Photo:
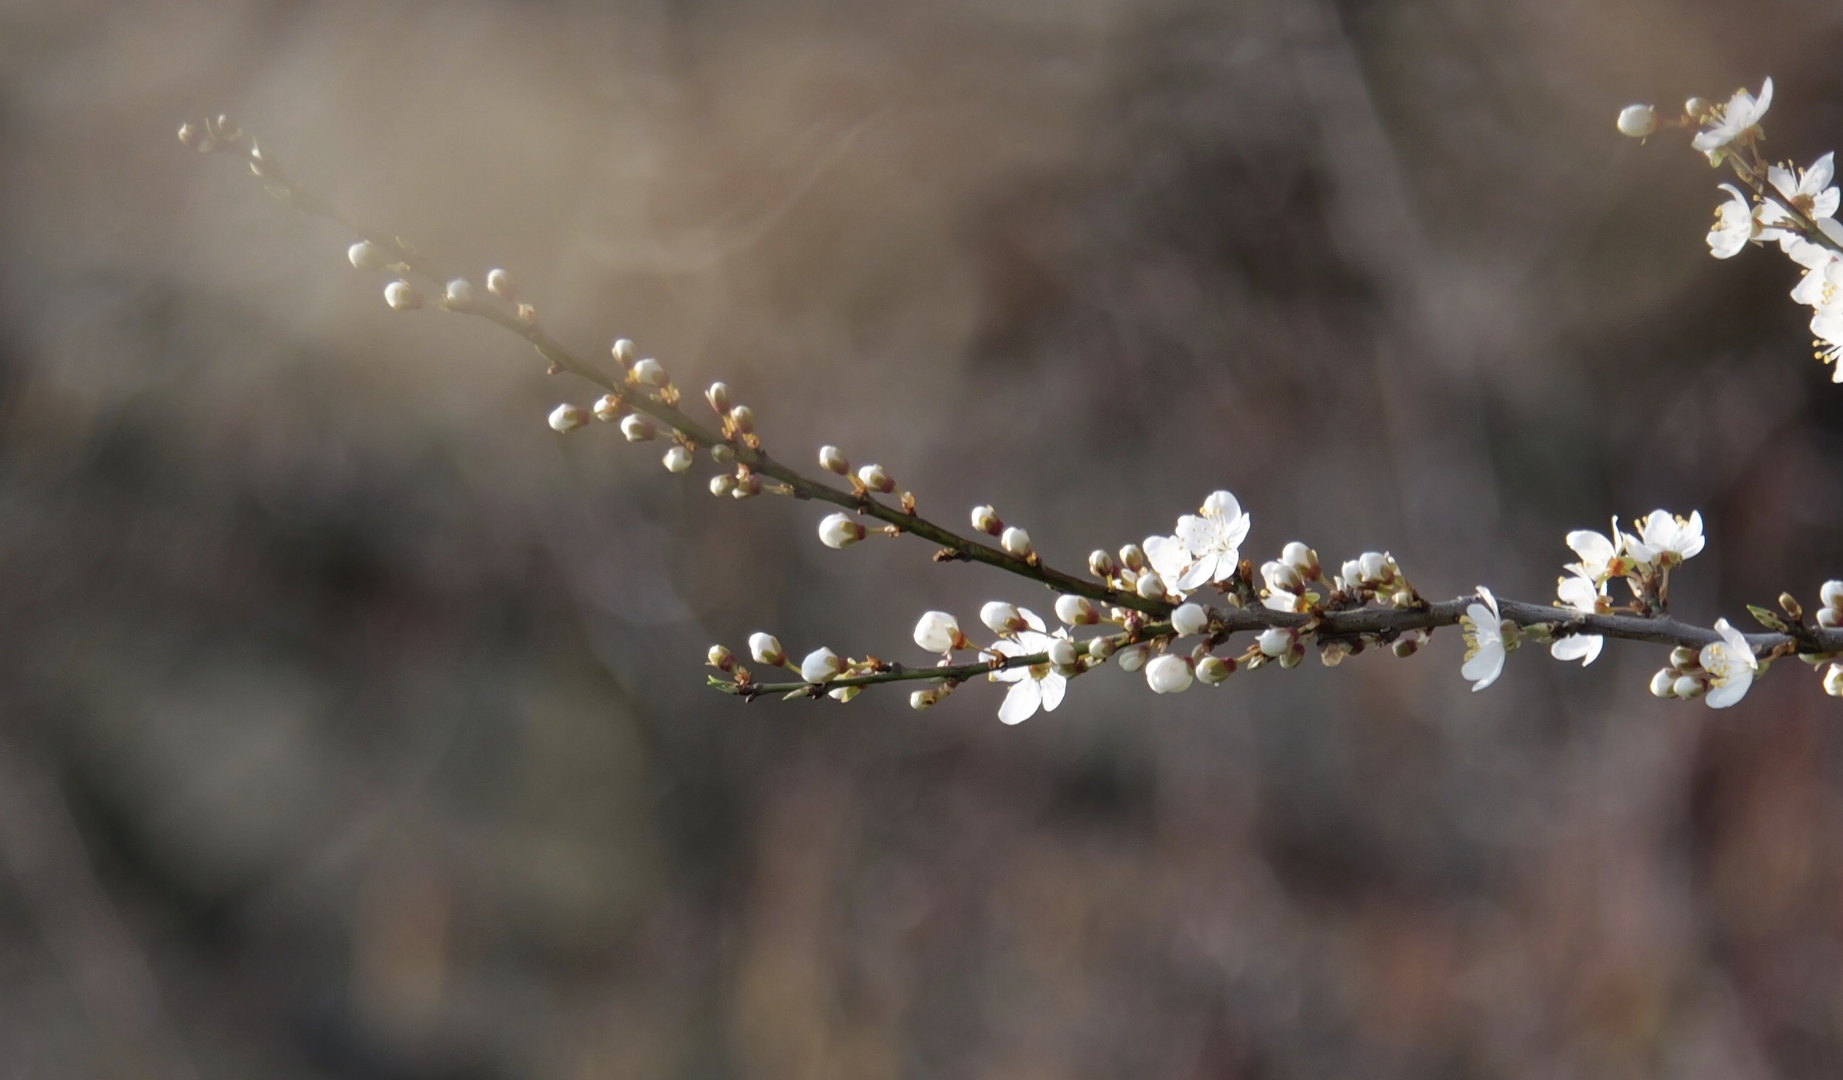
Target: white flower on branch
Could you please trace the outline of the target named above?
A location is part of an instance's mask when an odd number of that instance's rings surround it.
[[[1692,144],[1693,148],[1707,154],[1712,164],[1720,164],[1725,147],[1738,139],[1751,138],[1750,132],[1761,120],[1769,108],[1773,93],[1773,79],[1767,77],[1757,99],[1745,89],[1737,90],[1726,106],[1714,106],[1710,111],[1711,120],[1708,126],[1694,137]]]
[[[869,531],[861,524],[845,513],[834,513],[823,519],[818,525],[818,534],[823,544],[834,549],[842,549],[863,539]]]
[[[1703,527],[1699,512],[1694,510],[1688,519],[1657,509],[1638,525],[1639,535],[1622,534],[1624,548],[1641,564],[1669,567],[1682,563],[1704,549]]]
[[[635,366],[636,346],[632,340],[625,338],[619,338],[612,343],[610,351],[613,359],[625,370],[631,369]]]
[[[828,691],[828,697],[843,703],[847,703],[852,700],[862,692],[863,686],[839,687]]]
[[[663,366],[655,358],[644,358],[633,364],[632,371],[635,381],[643,385],[659,388],[664,387],[670,383],[670,378]]]
[[[1164,599],[1167,593],[1167,587],[1165,582],[1157,572],[1149,570],[1137,576],[1134,587],[1136,594],[1145,599]]]
[[[1585,614],[1594,614],[1604,593],[1602,585],[1597,585],[1595,579],[1576,570],[1575,576],[1558,580],[1558,598],[1564,606]],[[1566,661],[1581,660],[1583,666],[1590,664],[1599,656],[1605,639],[1599,635],[1576,634],[1557,639],[1551,645],[1551,655],[1556,659]]]
[[[1176,534],[1187,549],[1191,563],[1175,581],[1176,588],[1183,591],[1226,580],[1236,573],[1240,561],[1239,546],[1251,528],[1251,517],[1243,512],[1235,497],[1224,489],[1211,494],[1201,506],[1199,515],[1185,515],[1179,518]]]
[[[916,644],[926,651],[934,653],[948,653],[958,649],[972,648],[972,644],[961,631],[953,615],[939,611],[930,611],[925,613],[917,623],[913,635]]]
[[[940,693],[936,690],[914,690],[910,695],[909,702],[912,709],[920,711],[931,707],[939,701]]]
[[[1010,667],[990,674],[991,681],[1011,683],[1011,687],[998,712],[1000,720],[1008,725],[1018,724],[1035,714],[1041,706],[1043,711],[1053,711],[1063,700],[1067,679],[1051,663],[1043,662],[1035,665]],[[1002,640],[994,644],[992,651],[1004,657],[1017,657],[1048,652],[1056,638],[1036,631],[1022,631],[1013,639]]]
[[[1675,696],[1674,687],[1676,677],[1670,669],[1666,668],[1655,673],[1649,685],[1649,690],[1655,697],[1667,699]]]
[[[1840,190],[1830,184],[1834,177],[1834,155],[1827,152],[1806,169],[1801,169],[1796,176],[1788,169],[1778,164],[1768,166],[1767,180],[1787,205],[1808,219],[1827,235],[1835,238],[1840,235],[1832,218],[1839,206]],[[1785,254],[1792,255],[1798,248],[1814,246],[1804,234],[1800,223],[1776,202],[1768,201],[1760,206],[1758,213],[1761,224],[1766,227],[1760,234],[1762,240],[1778,240]],[[1801,266],[1810,264],[1800,258]]]
[[[1005,530],[1004,523],[999,517],[994,507],[987,505],[976,506],[971,512],[970,519],[973,528],[977,531],[996,536],[1001,535]]]
[[[1256,644],[1260,652],[1265,656],[1271,658],[1281,658],[1290,654],[1299,637],[1297,631],[1283,627],[1270,627],[1257,636]]]
[[[776,637],[764,632],[754,632],[749,639],[749,646],[752,657],[758,663],[774,666],[781,666],[785,664],[785,654],[780,643]]]
[[[1843,625],[1843,581],[1829,579],[1820,589],[1820,600],[1823,606],[1817,611],[1815,617],[1819,626],[1826,629],[1833,629]]]
[[[1047,650],[1050,663],[1061,673],[1066,676],[1076,672],[1080,658],[1080,652],[1075,642],[1064,635],[1053,638]]]
[[[714,496],[721,497],[732,495],[738,488],[736,476],[727,472],[713,477],[709,482],[709,489]],[[824,535],[822,526],[822,540]]]
[[[1815,353],[1816,358],[1825,363],[1833,365],[1832,382],[1843,383],[1843,364],[1838,363],[1839,357],[1843,355],[1843,296],[1830,296],[1811,321],[1810,329],[1819,347]]]
[[[1566,542],[1581,561],[1564,567],[1597,585],[1602,585],[1613,577],[1624,576],[1626,569],[1622,556],[1623,544],[1593,530],[1577,530],[1567,533]],[[1619,535],[1615,526],[1615,535]]]
[[[1203,607],[1195,603],[1185,603],[1175,609],[1170,618],[1173,629],[1179,636],[1192,636],[1204,633],[1209,628],[1209,618]]]
[[[808,683],[821,684],[833,679],[845,669],[845,662],[830,649],[822,646],[808,654],[801,663],[800,672],[803,679]]]
[[[1715,209],[1716,224],[1708,233],[1706,239],[1713,256],[1718,259],[1727,259],[1739,253],[1755,235],[1756,224],[1752,210],[1746,197],[1733,185],[1724,183],[1718,188],[1729,193],[1730,198]]]
[[[457,312],[467,312],[473,310],[476,302],[476,296],[470,283],[465,278],[456,278],[447,283],[444,294],[444,303],[450,309]]]
[[[1758,665],[1751,647],[1740,632],[1735,629],[1723,618],[1716,621],[1715,628],[1724,640],[1703,646],[1698,659],[1710,677],[1711,687],[1706,702],[1712,708],[1726,708],[1740,701],[1749,689]]]
[[[1508,647],[1497,603],[1489,589],[1481,585],[1476,589],[1480,603],[1469,604],[1461,621],[1467,649],[1461,671],[1463,677],[1472,681],[1474,693],[1488,687],[1500,676],[1504,666]]]
[[[1145,677],[1149,687],[1156,693],[1163,694],[1182,692],[1191,685],[1193,678],[1192,668],[1187,658],[1165,653],[1151,660],[1145,666]]]

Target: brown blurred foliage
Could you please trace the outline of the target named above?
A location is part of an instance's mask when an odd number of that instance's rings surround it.
[[[888,692],[837,705],[738,703],[701,689],[703,647],[771,628],[792,648],[903,654],[918,611],[1050,598],[907,542],[820,549],[811,506],[717,501],[600,426],[559,441],[542,420],[567,387],[516,341],[468,319],[386,311],[377,279],[345,266],[347,235],[274,206],[236,165],[177,147],[176,123],[227,109],[315,189],[474,274],[509,267],[557,334],[588,349],[631,335],[690,386],[724,377],[787,461],[826,441],[887,467],[943,520],[990,499],[1059,565],[1161,528],[1219,486],[1252,509],[1257,559],[1300,537],[1329,557],[1386,546],[1428,592],[1548,596],[1568,530],[1663,506],[1708,517],[1712,543],[1674,589],[1679,611],[1702,622],[1843,572],[1843,394],[1810,359],[1785,260],[1758,252],[1717,265],[1703,247],[1715,178],[1678,138],[1619,139],[1617,108],[1777,80],[1768,148],[1805,161],[1843,141],[1843,17],[1831,3],[1631,0],[1217,0],[660,4],[13,0],[0,9],[0,1076],[212,1077],[1822,1077],[1843,1067],[1843,752],[1834,705],[1788,663],[1726,715],[1649,698],[1652,649],[1617,645],[1585,672],[1525,651],[1488,694],[1467,694],[1451,633],[1410,663],[1372,655],[1156,700],[1118,671],[1080,680],[1060,711],[1005,730],[978,685],[922,715]]]

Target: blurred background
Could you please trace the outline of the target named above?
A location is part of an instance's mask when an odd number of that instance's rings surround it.
[[[801,464],[825,441],[887,468],[945,523],[990,500],[1059,566],[1148,535],[1225,486],[1252,512],[1255,561],[1304,538],[1329,560],[1388,547],[1426,593],[1551,597],[1569,530],[1662,507],[1705,514],[1711,542],[1672,590],[1679,614],[1703,623],[1843,574],[1843,392],[1811,358],[1793,267],[1773,251],[1715,263],[1704,245],[1718,177],[1671,132],[1643,147],[1613,131],[1618,107],[1777,82],[1767,149],[1805,162],[1843,143],[1843,13],[1820,0],[1375,0],[897,0],[893,2],[4,2],[0,29],[0,1077],[353,1078],[1821,1077],[1843,1073],[1843,745],[1836,704],[1790,661],[1725,714],[1648,696],[1660,649],[1615,643],[1586,671],[1525,649],[1488,693],[1470,694],[1450,630],[1412,662],[1377,654],[1158,699],[1118,670],[1079,679],[1060,710],[1005,729],[996,688],[973,684],[924,714],[888,691],[836,703],[738,702],[703,689],[705,647],[772,629],[788,646],[919,660],[908,633],[920,610],[1052,598],[986,568],[932,564],[919,540],[822,549],[813,505],[715,500],[604,425],[558,438],[544,414],[593,395],[480,321],[386,310],[379,278],[346,265],[347,234],[274,205],[237,162],[180,148],[176,124],[228,110],[309,187],[474,276],[506,266],[556,334],[594,356],[626,334],[692,389],[722,377],[756,410],[770,451]]]

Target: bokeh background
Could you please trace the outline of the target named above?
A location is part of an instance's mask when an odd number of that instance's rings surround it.
[[[275,206],[237,163],[178,147],[176,123],[228,109],[315,190],[474,275],[508,266],[556,333],[591,353],[630,335],[692,388],[720,376],[757,410],[770,451],[802,463],[822,441],[886,466],[945,522],[990,499],[1059,565],[1146,536],[1225,486],[1253,512],[1256,560],[1301,537],[1330,559],[1386,546],[1428,594],[1551,595],[1567,530],[1662,507],[1705,514],[1711,543],[1675,586],[1678,612],[1701,622],[1843,574],[1843,392],[1811,358],[1792,266],[1771,251],[1716,264],[1703,246],[1717,178],[1671,133],[1642,146],[1613,132],[1618,107],[1777,81],[1768,149],[1804,161],[1843,143],[1843,15],[1832,3],[1653,0],[987,0],[424,3],[11,0],[0,4],[0,1077],[351,1078],[1827,1077],[1843,1067],[1843,715],[1789,661],[1726,714],[1648,697],[1657,649],[1617,645],[1586,671],[1525,650],[1487,694],[1468,693],[1453,632],[1410,662],[1376,654],[1157,699],[1117,670],[1080,679],[1059,711],[1002,728],[995,689],[974,684],[925,714],[892,692],[836,703],[739,703],[703,689],[705,646],[771,628],[789,645],[917,659],[907,633],[920,610],[1051,598],[984,568],[933,564],[920,541],[822,549],[813,505],[715,500],[603,425],[560,439],[542,418],[587,388],[549,377],[524,344],[472,319],[389,312],[337,229]]]

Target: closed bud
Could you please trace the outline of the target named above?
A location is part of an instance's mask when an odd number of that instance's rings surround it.
[[[1179,636],[1191,636],[1204,633],[1208,629],[1209,617],[1201,605],[1194,603],[1184,603],[1173,612],[1171,618],[1172,627]]]
[[[728,416],[736,432],[744,435],[754,431],[753,413],[751,408],[745,405],[735,405],[729,411]]]
[[[489,293],[507,302],[514,302],[517,298],[516,288],[508,273],[504,269],[494,268],[489,271],[486,278],[486,286]]]
[[[1118,569],[1118,565],[1111,554],[1101,549],[1097,549],[1089,555],[1088,564],[1091,574],[1102,579],[1111,578]]]
[[[819,456],[820,465],[829,471],[841,476],[846,476],[850,474],[851,468],[848,460],[839,448],[830,444],[820,447]]]
[[[1819,609],[1815,617],[1817,624],[1824,629],[1835,629],[1843,624],[1843,613],[1839,613],[1838,609],[1833,607],[1827,607]]]
[[[706,399],[713,411],[720,416],[727,415],[732,405],[729,389],[726,383],[718,381],[712,383],[705,393]]]
[[[1185,658],[1169,654],[1165,654],[1152,659],[1144,665],[1147,684],[1154,692],[1162,694],[1181,692],[1191,686],[1193,675],[1189,662]]]
[[[1828,580],[1820,589],[1820,601],[1826,607],[1843,610],[1843,581],[1835,580]]]
[[[1226,682],[1234,673],[1234,665],[1214,655],[1206,655],[1196,663],[1195,672],[1197,679],[1207,685],[1216,686]]]
[[[1691,118],[1699,122],[1706,122],[1711,114],[1713,107],[1712,103],[1706,99],[1699,96],[1693,96],[1685,102],[1685,112]]]
[[[388,283],[383,292],[388,305],[394,310],[402,311],[420,309],[424,303],[423,295],[406,280],[399,279]]]
[[[710,647],[708,654],[708,665],[725,672],[732,672],[735,668],[736,662],[732,652],[723,645],[717,644]]]
[[[718,443],[711,446],[710,453],[712,460],[719,464],[727,464],[733,462],[735,458],[734,448],[724,443]]]
[[[1099,623],[1102,619],[1099,610],[1087,598],[1076,595],[1066,594],[1058,597],[1054,606],[1057,617],[1067,625],[1090,625]]]
[[[938,690],[916,690],[911,693],[909,699],[910,707],[917,711],[924,710],[933,706],[941,699]]]
[[[739,499],[753,498],[763,491],[763,482],[758,474],[750,472],[745,474],[739,473],[736,478],[736,484],[731,493],[732,497]]]
[[[631,369],[634,365],[636,354],[635,344],[630,340],[625,338],[615,339],[611,347],[611,353],[615,361],[624,369]]]
[[[1361,562],[1353,559],[1345,561],[1341,568],[1341,577],[1344,587],[1348,590],[1356,590],[1362,583],[1363,579]]]
[[[1075,642],[1065,638],[1057,638],[1052,641],[1047,650],[1049,662],[1057,668],[1066,671],[1075,667],[1080,655]]]
[[[1088,657],[1097,662],[1103,662],[1112,656],[1118,645],[1118,638],[1110,635],[1105,635],[1088,640]]]
[[[1677,678],[1674,682],[1672,687],[1674,696],[1687,700],[1692,700],[1703,695],[1706,689],[1700,680],[1686,675]]]
[[[819,523],[818,531],[821,542],[832,549],[842,549],[865,538],[867,531],[865,527],[846,514],[836,512],[826,517]]]
[[[970,514],[972,527],[977,531],[996,536],[1001,535],[1005,530],[1005,526],[993,507],[989,505],[982,505],[974,508]]]
[[[772,666],[783,666],[786,661],[785,654],[777,638],[764,632],[756,632],[749,637],[750,652],[756,662]]]
[[[728,473],[723,473],[712,477],[709,483],[709,489],[714,496],[722,497],[731,495],[737,487],[735,475]]]
[[[1117,663],[1120,668],[1128,672],[1138,671],[1145,666],[1150,652],[1150,645],[1146,643],[1139,643],[1120,649],[1117,654]]]
[[[633,365],[632,372],[636,381],[641,384],[657,388],[662,388],[668,385],[670,380],[664,368],[655,358],[645,358],[638,361]]]
[[[1291,651],[1297,636],[1295,631],[1282,627],[1270,627],[1262,632],[1257,639],[1257,644],[1262,654],[1269,657],[1284,657]]]
[[[1782,592],[1778,598],[1781,609],[1795,622],[1803,620],[1803,606],[1788,592]]]
[[[445,289],[444,302],[449,309],[459,312],[471,311],[475,307],[476,298],[471,284],[463,278],[457,278],[448,282]]]
[[[665,454],[662,459],[663,466],[671,473],[681,473],[687,471],[693,463],[693,455],[687,448],[681,445],[673,445]]]
[[[829,697],[842,703],[848,703],[862,692],[862,686],[852,686],[835,688],[827,693]]]
[[[605,422],[614,422],[620,419],[626,410],[621,398],[613,394],[605,394],[595,403],[594,412],[596,418]]]
[[[351,245],[348,250],[348,258],[354,268],[362,270],[372,270],[385,269],[392,261],[389,252],[383,247],[368,240],[362,240]]]
[[[1831,696],[1843,697],[1843,664],[1832,663],[1827,669],[1823,681],[1823,686],[1826,693]]]
[[[1407,658],[1415,654],[1429,639],[1430,635],[1425,630],[1414,630],[1406,633],[1396,639],[1391,645],[1392,652],[1399,658]]]
[[[1655,673],[1650,682],[1649,689],[1652,695],[1661,699],[1668,699],[1675,696],[1674,685],[1676,678],[1669,669],[1662,669]]]
[[[1026,628],[1027,624],[1019,609],[1013,605],[999,601],[990,601],[983,606],[980,613],[981,622],[995,633],[1002,635],[1014,633]]]
[[[636,443],[654,440],[658,437],[658,428],[650,418],[636,413],[631,413],[622,418],[620,425],[622,433],[628,441]]]
[[[800,675],[806,682],[818,684],[829,681],[844,670],[845,664],[843,660],[827,647],[822,646],[808,654],[800,664]]]
[[[1322,569],[1316,552],[1303,543],[1295,541],[1285,545],[1280,560],[1292,567],[1301,579],[1308,581],[1319,579],[1322,575]]]
[[[857,478],[864,487],[872,491],[883,493],[893,492],[895,488],[895,483],[893,479],[882,466],[875,464],[869,464],[860,468],[857,473]]]
[[[1374,585],[1386,582],[1389,578],[1389,560],[1386,554],[1375,552],[1367,552],[1360,556],[1358,561],[1360,569],[1361,579],[1365,584]]]
[[[1141,597],[1147,599],[1162,599],[1166,593],[1165,584],[1160,576],[1156,572],[1148,570],[1137,578],[1134,584],[1135,592]]]
[[[589,413],[578,406],[568,403],[559,405],[549,414],[548,423],[557,432],[566,434],[587,424],[589,420]]]
[[[177,132],[178,140],[184,145],[191,148],[197,149],[206,137],[204,130],[188,122],[180,125]]]
[[[1019,558],[1027,558],[1033,551],[1030,537],[1024,529],[1013,526],[1005,528],[1001,536],[1000,545],[1005,552]]]
[[[1680,671],[1694,668],[1699,665],[1698,651],[1681,645],[1672,650],[1669,658],[1671,667]]]
[[[1617,128],[1621,134],[1634,138],[1644,138],[1657,130],[1657,120],[1653,106],[1636,104],[1625,107],[1618,115]]]
[[[1119,562],[1126,568],[1135,572],[1143,570],[1147,566],[1147,561],[1143,551],[1138,545],[1129,543],[1119,549]]]
[[[957,624],[957,620],[949,613],[938,611],[929,611],[922,616],[914,629],[913,638],[917,645],[926,651],[936,653],[946,653],[969,645]]]

